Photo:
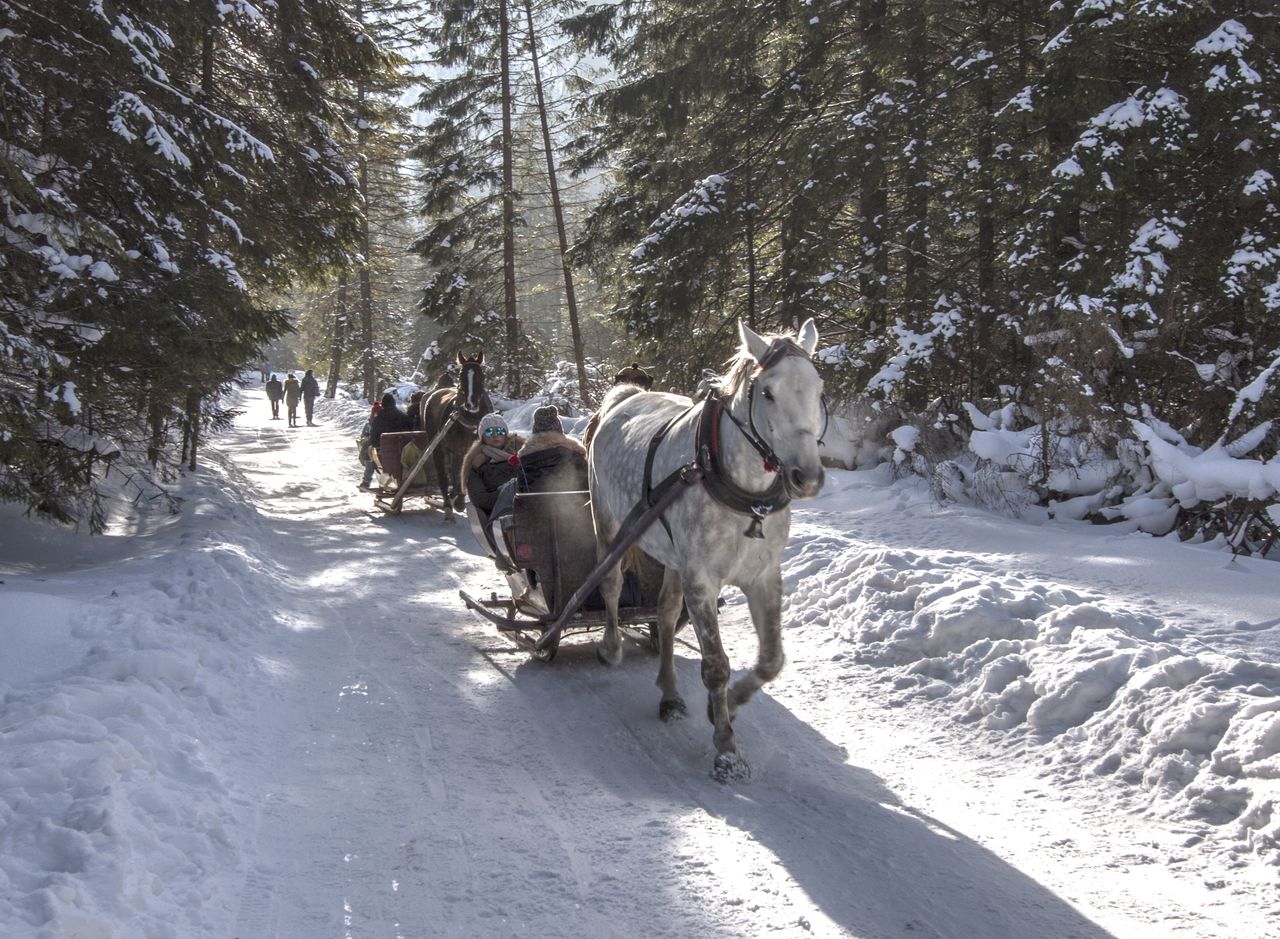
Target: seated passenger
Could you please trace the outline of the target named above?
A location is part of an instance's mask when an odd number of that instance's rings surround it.
[[[516,478],[521,493],[535,493],[586,490],[588,473],[585,448],[577,441],[564,434],[556,406],[546,405],[535,410],[531,436],[520,449],[518,459],[520,472]]]
[[[382,397],[380,406],[370,420],[369,453],[377,471],[383,471],[379,451],[381,438],[384,433],[402,432],[409,429],[408,417],[397,406],[395,396],[390,392],[386,392]]]
[[[557,409],[554,405],[546,405],[535,410],[532,433],[516,455],[516,476],[499,489],[490,517],[494,526],[494,543],[501,548],[505,541],[503,534],[510,526],[516,493],[537,493],[586,490],[588,486],[586,452],[582,445],[563,433]]]
[[[379,447],[381,434],[406,431],[410,429],[410,422],[408,416],[398,408],[394,394],[388,391],[383,395],[378,413],[371,420],[370,446],[375,453]]]
[[[462,492],[486,518],[491,514],[502,485],[515,478],[517,469],[512,459],[524,442],[518,435],[509,434],[505,418],[495,412],[482,417],[477,428],[477,439],[465,456],[462,469]]]

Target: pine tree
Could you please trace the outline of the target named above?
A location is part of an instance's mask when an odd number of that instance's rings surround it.
[[[184,429],[190,466],[201,423],[226,420],[215,405],[219,393],[254,352],[288,326],[282,313],[262,298],[291,278],[316,272],[340,254],[354,213],[350,182],[332,139],[333,115],[318,76],[326,69],[352,74],[371,66],[375,54],[329,1],[301,5],[291,0],[261,10],[249,3],[53,3],[43,8],[0,6],[0,30],[7,65],[0,73],[4,136],[0,159],[5,247],[0,308],[4,383],[0,398],[0,494],[65,520],[86,519],[94,529],[102,527],[101,476],[107,466],[132,479],[140,494],[164,496],[160,484],[175,465],[173,428]]]

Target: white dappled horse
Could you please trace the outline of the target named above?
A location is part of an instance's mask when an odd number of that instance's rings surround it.
[[[825,415],[821,379],[811,359],[819,337],[811,319],[794,336],[763,337],[739,323],[741,348],[716,390],[698,405],[686,397],[619,385],[604,398],[589,454],[591,501],[601,558],[634,505],[673,483],[681,467],[698,466],[705,474],[646,531],[637,545],[666,568],[659,602],[660,718],[669,721],[688,713],[676,683],[673,646],[676,622],[685,604],[698,638],[716,749],[713,776],[722,781],[746,778],[750,770],[737,751],[731,722],[740,707],[780,672],[784,659],[781,636],[781,559],[790,531],[790,499],[815,497],[825,481],[818,449]],[[745,593],[758,639],[758,655],[753,669],[729,686],[730,668],[718,631],[717,600],[725,584],[735,585]],[[620,567],[609,572],[601,586],[608,624],[596,650],[606,664],[617,664],[622,657],[617,606],[623,578]]]

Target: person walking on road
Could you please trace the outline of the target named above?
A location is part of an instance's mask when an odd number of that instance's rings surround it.
[[[307,369],[301,383],[301,388],[304,404],[306,422],[307,426],[313,426],[314,403],[320,392],[318,382],[311,369]]]
[[[297,409],[301,394],[301,385],[291,371],[287,376],[283,386],[289,426],[296,427],[298,418]]]
[[[259,368],[261,377],[261,381],[265,384],[268,380],[270,376],[269,367],[269,363],[265,359],[260,362]]]
[[[272,373],[265,386],[266,393],[270,403],[272,415],[271,420],[279,419],[279,407],[281,399],[283,396],[283,386],[279,379]]]

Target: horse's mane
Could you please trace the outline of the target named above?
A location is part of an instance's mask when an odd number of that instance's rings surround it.
[[[753,355],[746,349],[740,349],[726,364],[726,372],[717,379],[716,383],[725,397],[731,396],[759,370],[759,364]]]
[[[621,384],[613,386],[606,394],[597,410],[591,417],[585,430],[583,441],[585,447],[589,450],[593,438],[601,420],[606,413],[623,401],[646,390],[638,385],[630,384]]]

